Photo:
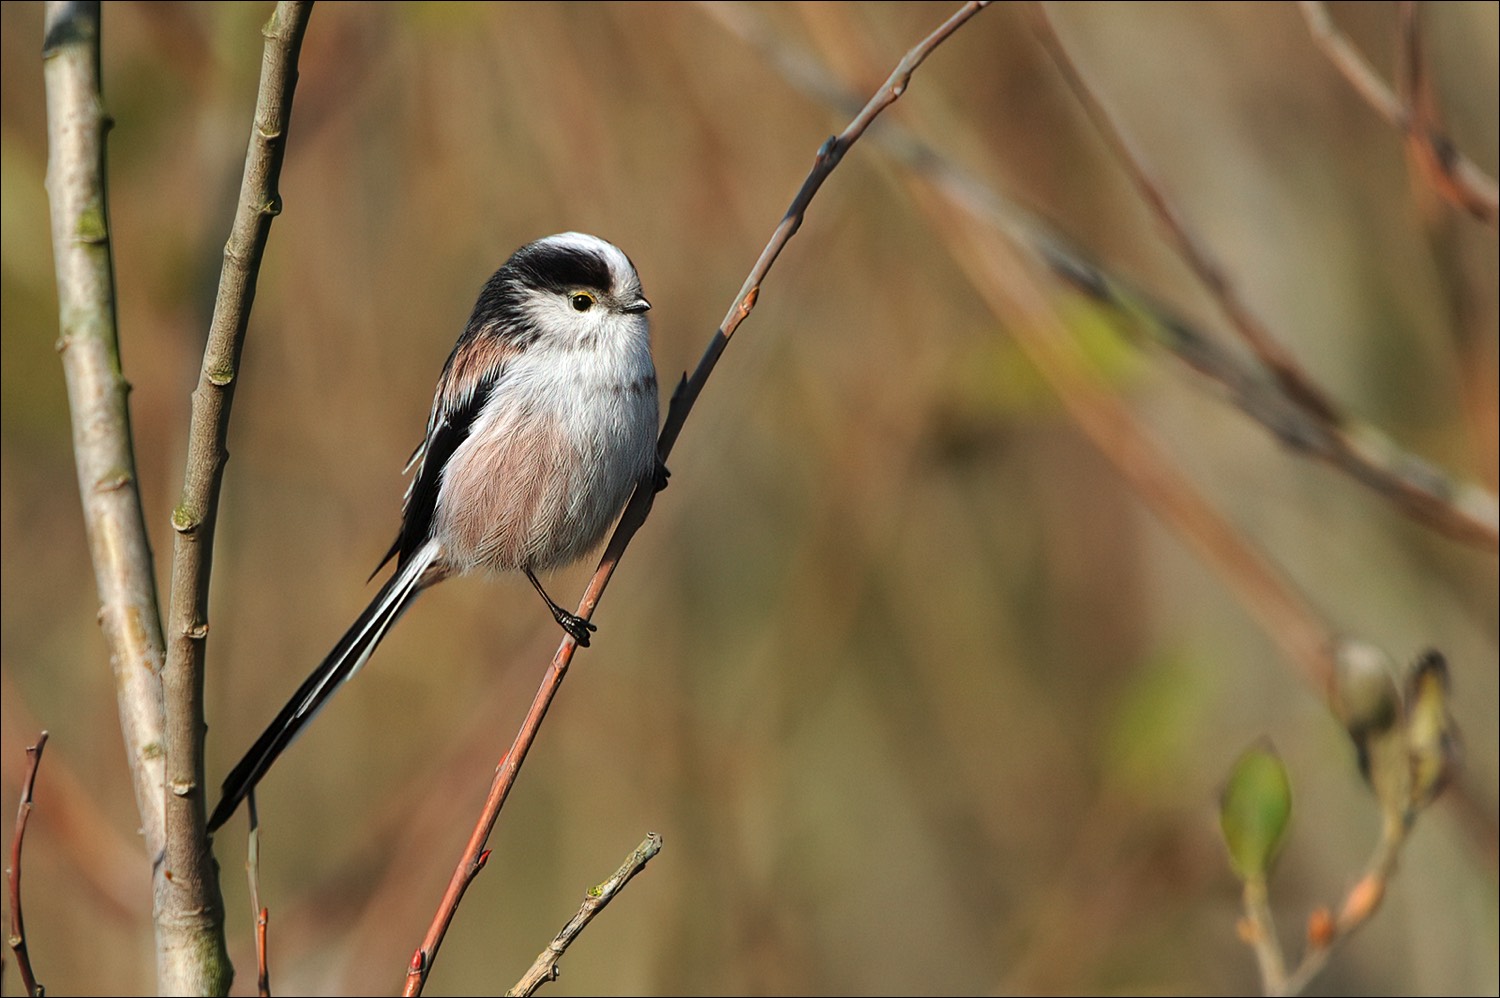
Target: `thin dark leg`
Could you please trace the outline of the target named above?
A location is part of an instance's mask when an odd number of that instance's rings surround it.
[[[571,635],[580,647],[588,647],[590,642],[589,633],[597,630],[597,627],[584,619],[562,608],[549,596],[530,569],[526,569],[525,574],[533,586],[549,607],[556,621],[567,633]]]

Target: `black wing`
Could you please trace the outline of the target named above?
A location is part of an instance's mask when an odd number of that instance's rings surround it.
[[[504,373],[508,360],[522,348],[495,335],[490,324],[476,327],[472,322],[446,361],[434,400],[426,437],[414,453],[408,467],[415,465],[415,473],[405,496],[402,525],[394,541],[372,576],[394,557],[399,569],[429,537],[445,466],[455,451],[468,437],[475,422]]]

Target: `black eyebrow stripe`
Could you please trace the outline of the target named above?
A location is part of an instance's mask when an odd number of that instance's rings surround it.
[[[561,246],[548,244],[528,247],[515,255],[509,263],[519,283],[523,286],[561,292],[571,288],[581,287],[607,294],[612,288],[612,275],[608,262],[601,254],[569,245]]]

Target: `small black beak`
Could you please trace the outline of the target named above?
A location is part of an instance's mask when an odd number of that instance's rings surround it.
[[[643,313],[651,309],[651,304],[643,296],[623,306],[622,311],[628,314],[638,314]]]

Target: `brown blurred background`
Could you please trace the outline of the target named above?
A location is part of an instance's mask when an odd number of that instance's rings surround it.
[[[1258,987],[1253,958],[1235,936],[1239,892],[1216,835],[1215,795],[1231,761],[1262,734],[1287,758],[1296,797],[1295,826],[1270,889],[1291,951],[1309,910],[1348,889],[1374,843],[1378,816],[1331,714],[1213,571],[1147,509],[1078,430],[955,266],[887,158],[857,145],[819,197],[708,387],[671,460],[672,483],[627,555],[493,837],[494,856],[461,907],[428,993],[493,993],[513,982],[571,911],[650,829],[666,848],[576,945],[548,993],[1243,993]],[[310,19],[281,190],[236,398],[215,566],[208,679],[210,780],[215,784],[370,596],[364,581],[397,527],[404,460],[421,434],[436,376],[484,278],[521,242],[566,228],[595,232],[624,246],[644,276],[664,386],[695,362],[825,138],[847,120],[794,90],[765,59],[695,4],[321,4]],[[1057,15],[1068,44],[1253,307],[1333,395],[1414,451],[1494,490],[1496,476],[1496,234],[1438,204],[1408,170],[1398,136],[1332,71],[1293,5],[1067,5]],[[69,448],[47,223],[39,3],[3,4],[3,805],[15,802],[24,744],[51,730],[26,851],[27,929],[40,978],[57,994],[153,990],[147,861],[139,850]],[[273,985],[283,993],[393,992],[559,635],[523,580],[440,586],[423,600],[262,785],[262,892],[270,908]],[[1405,658],[1433,644],[1452,660],[1469,811],[1442,804],[1422,818],[1382,914],[1338,955],[1312,993],[1496,993],[1497,561],[1416,526],[1350,479],[1289,454],[1168,360],[1113,348],[1115,384],[1195,483],[1339,628]],[[104,72],[120,325],[141,477],[163,593],[188,408],[248,134],[268,4],[105,5]],[[1052,222],[1104,264],[1230,338],[1013,10],[997,6],[940,48],[890,115]],[[819,54],[863,94],[954,4],[756,5],[752,11],[791,47]],[[1493,176],[1497,167],[1497,5],[1427,4],[1423,17],[1444,117],[1459,145]],[[254,989],[240,818],[218,837],[240,994]],[[1395,6],[1350,3],[1335,15],[1380,70],[1393,64]],[[591,565],[550,580],[563,603],[580,592]]]

